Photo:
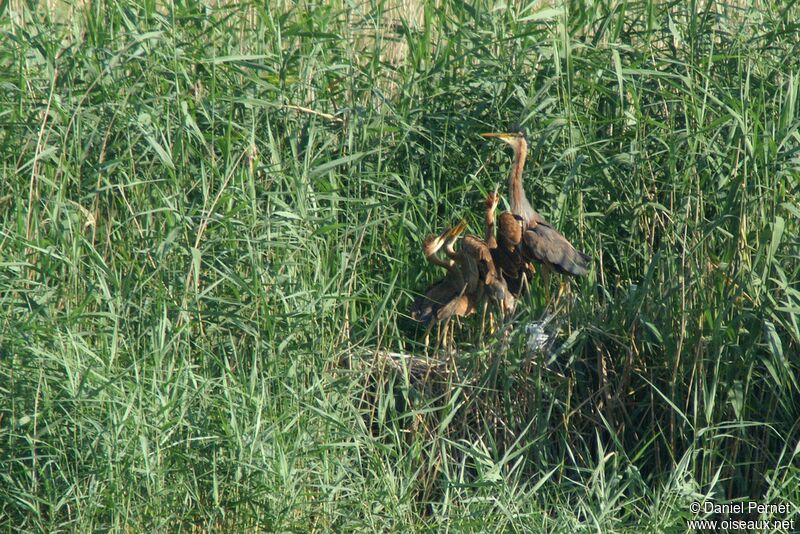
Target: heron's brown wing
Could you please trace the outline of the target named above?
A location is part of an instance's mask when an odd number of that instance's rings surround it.
[[[463,302],[464,300],[462,295],[458,295],[436,309],[434,313],[434,317],[436,321],[442,321],[458,314],[459,308],[463,307]]]
[[[544,222],[535,226],[526,228],[523,237],[523,255],[532,261],[546,263],[562,274],[569,274],[575,276],[582,276],[588,273],[591,257],[577,250],[556,230]]]
[[[498,247],[491,250],[491,254],[495,267],[497,271],[502,271],[504,275],[514,277],[518,276],[523,260],[516,251],[511,251],[506,248]]]
[[[465,289],[465,285],[463,281],[459,280],[455,277],[448,275],[443,279],[433,284],[425,291],[425,295],[419,297],[412,303],[411,310],[411,317],[416,320],[426,324],[434,319],[439,320],[443,318],[441,309],[454,306],[456,301],[463,293]],[[446,311],[445,315],[449,317]]]
[[[466,316],[472,313],[477,309],[477,305],[481,298],[483,293],[483,286],[479,286],[474,293],[468,293],[464,291],[436,311],[436,321],[443,321],[453,316]]]
[[[476,270],[478,280],[486,283],[491,284],[496,276],[495,266],[491,252],[489,248],[485,242],[474,236],[466,236],[462,243],[462,250],[464,254],[470,258],[473,264],[467,266],[470,270],[470,274],[475,274],[472,270]]]
[[[465,280],[466,290],[467,293],[472,294],[477,291],[481,280],[481,274],[479,264],[476,258],[469,256],[466,259],[461,266],[463,275]]]
[[[490,250],[498,277],[501,273],[505,281],[510,292],[515,296],[519,296],[526,286],[523,282],[523,277],[527,277],[525,261],[518,250],[510,250],[504,247],[498,247]]]

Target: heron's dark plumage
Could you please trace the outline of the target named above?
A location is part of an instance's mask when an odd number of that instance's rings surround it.
[[[523,235],[524,246],[522,248],[523,254],[528,260],[547,264],[560,273],[575,276],[583,276],[588,274],[591,257],[584,253],[577,250],[556,230],[546,223],[540,223],[526,229]]]

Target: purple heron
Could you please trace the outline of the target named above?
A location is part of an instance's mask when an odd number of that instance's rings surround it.
[[[499,205],[500,198],[496,191],[486,197],[486,242],[492,256],[497,272],[504,276],[509,290],[513,295],[517,297],[526,290],[533,272],[527,261],[523,257],[520,249],[523,233],[523,219],[508,212],[502,213],[499,218],[499,226],[496,230],[494,213]]]
[[[424,295],[415,300],[411,308],[411,317],[427,326],[424,343],[428,346],[428,336],[434,324],[444,324],[444,328],[437,336],[437,345],[447,338],[449,323],[453,317],[467,316],[476,310],[483,294],[483,287],[479,282],[478,265],[469,255],[454,250],[453,244],[467,225],[463,222],[455,227],[450,228],[438,236],[431,235],[426,238],[423,244],[423,253],[428,261],[447,270],[445,277],[428,288]],[[438,252],[443,249],[449,258],[444,260],[438,256]],[[454,334],[451,328],[450,337]]]
[[[448,229],[438,236],[430,235],[426,238],[423,244],[423,252],[427,260],[435,265],[445,268],[448,272],[443,279],[428,287],[424,295],[416,299],[412,305],[411,310],[412,318],[424,324],[444,321],[460,311],[463,316],[467,314],[469,306],[463,297],[467,287],[467,280],[461,267],[453,259],[443,259],[438,256],[438,252],[444,247],[451,249],[460,232],[456,232],[457,227]]]
[[[513,215],[522,217],[524,225],[521,246],[522,255],[527,260],[543,265],[542,272],[546,289],[548,286],[549,271],[555,270],[560,273],[575,276],[583,276],[588,274],[591,260],[590,256],[575,249],[573,245],[537,212],[531,206],[525,194],[522,184],[522,175],[528,148],[527,138],[524,130],[506,133],[485,133],[480,135],[485,138],[496,138],[510,145],[513,151],[513,161],[509,177],[509,200]]]
[[[431,327],[434,323],[445,323],[445,331],[442,337],[446,337],[447,324],[452,317],[468,316],[477,310],[484,296],[488,296],[491,301],[502,309],[504,314],[513,310],[514,298],[508,290],[503,278],[497,274],[488,248],[484,242],[475,236],[465,236],[459,251],[454,248],[455,241],[467,226],[463,221],[456,226],[447,230],[438,236],[428,236],[423,245],[423,251],[428,261],[447,270],[446,277],[427,288],[425,295],[415,300],[411,308],[411,317],[416,320]],[[449,258],[443,259],[437,255],[442,249]]]
[[[477,279],[478,285],[477,294],[479,298],[485,294],[493,304],[499,307],[504,315],[513,311],[515,303],[515,297],[509,289],[503,274],[498,271],[489,245],[482,239],[473,235],[468,235],[463,238],[460,251],[451,257],[462,264],[472,273],[477,271]],[[462,231],[466,225],[463,221],[457,228]],[[454,252],[446,246],[445,250],[448,255]]]

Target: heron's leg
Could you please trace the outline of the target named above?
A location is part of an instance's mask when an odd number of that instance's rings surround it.
[[[530,288],[530,282],[528,278],[523,271],[520,275],[520,284],[518,293],[516,296],[517,298],[521,298],[529,292]]]
[[[559,302],[564,295],[569,293],[569,283],[567,280],[563,280],[559,283],[559,287],[553,306],[554,311],[558,306]]]
[[[500,321],[498,326],[498,330],[502,333],[505,331],[507,323],[511,320],[515,311],[518,302],[518,298],[513,298],[509,306],[501,305],[500,310]]]
[[[446,334],[447,322],[445,321],[443,325],[441,321],[437,321],[437,326],[436,345],[433,352],[434,355],[439,351],[442,345],[443,341],[443,335]]]
[[[524,266],[530,271],[530,276],[526,276],[524,269],[520,274],[521,278],[522,278],[520,286],[520,295],[527,293],[530,289],[530,285],[532,277],[536,272],[536,268],[534,264],[529,262],[525,262]]]
[[[543,263],[541,269],[545,295],[545,308],[548,307],[551,301],[550,286],[550,269],[548,265]]]
[[[426,328],[424,337],[425,351],[426,356],[427,356],[430,346],[430,334],[432,329],[434,325],[434,321],[431,320]]]
[[[485,301],[483,307],[480,324],[479,340],[483,340],[483,335],[485,328],[485,324],[487,313],[489,314],[490,334],[491,332],[491,314],[489,311],[489,301]]]
[[[456,357],[455,332],[455,324],[458,320],[458,316],[454,317],[450,326],[450,341],[448,344],[447,353],[450,367],[453,372],[457,375]]]
[[[489,321],[490,335],[494,335],[497,331],[502,329],[503,325],[505,324],[506,312],[505,308],[503,303],[501,302],[494,307],[490,312]]]
[[[444,320],[443,329],[443,333],[441,345],[441,349],[446,353],[450,352],[453,341],[453,332],[454,326],[453,319],[454,318],[450,317]]]

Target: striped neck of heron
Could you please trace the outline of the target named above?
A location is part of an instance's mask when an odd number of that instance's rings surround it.
[[[487,209],[485,217],[485,238],[488,242],[488,240],[494,237],[494,215],[493,210]]]
[[[522,184],[522,174],[527,154],[527,144],[523,140],[514,146],[514,157],[511,172],[509,178],[509,184],[510,202],[513,213],[518,213],[520,208],[523,208],[523,204],[527,204],[525,195]]]

